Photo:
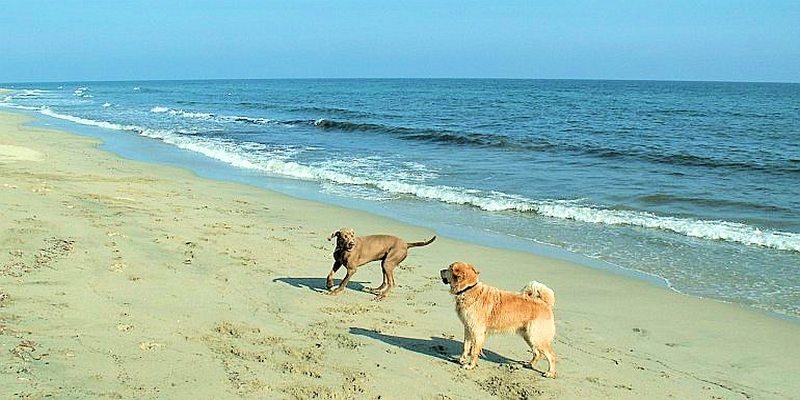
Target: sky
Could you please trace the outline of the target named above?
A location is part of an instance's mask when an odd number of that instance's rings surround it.
[[[554,0],[219,0],[170,1],[132,0],[89,1],[65,0],[0,0],[0,82],[83,81],[173,79],[294,78],[495,78],[669,80],[800,82],[800,0],[625,0],[621,1]]]

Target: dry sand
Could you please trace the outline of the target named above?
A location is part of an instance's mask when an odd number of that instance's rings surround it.
[[[338,296],[324,295],[324,278],[333,262],[328,234],[341,227],[354,227],[358,233],[393,233],[410,240],[423,240],[435,232],[357,211],[292,198],[251,187],[199,178],[184,170],[125,160],[98,149],[96,141],[64,132],[19,127],[28,117],[0,113],[0,398],[125,399],[332,398],[384,399],[549,398],[571,399],[624,398],[797,398],[800,394],[800,326],[733,305],[692,298],[634,280],[563,261],[465,243],[442,237],[428,247],[414,249],[395,273],[399,286],[381,303],[360,288],[379,283],[381,276],[377,262],[361,268],[348,288]],[[478,369],[465,371],[452,361],[460,352],[462,329],[446,287],[438,280],[438,271],[456,259],[475,263],[485,283],[516,291],[535,278],[556,290],[558,380],[545,379],[525,363],[531,356],[521,337],[491,336]]]

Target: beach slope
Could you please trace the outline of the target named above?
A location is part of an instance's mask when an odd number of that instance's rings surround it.
[[[791,398],[800,393],[800,325],[727,304],[692,298],[634,280],[560,260],[470,244],[442,237],[428,247],[413,249],[395,274],[399,286],[381,303],[360,289],[379,284],[382,276],[377,262],[361,267],[346,290],[336,296],[325,295],[325,278],[332,264],[330,233],[347,226],[362,234],[391,233],[412,241],[426,239],[435,232],[349,209],[291,198],[248,186],[203,179],[177,168],[125,160],[98,149],[97,141],[69,133],[21,126],[29,117],[0,112],[0,391],[4,398],[133,399],[262,398],[383,399],[542,398],[546,399]],[[438,271],[457,259],[476,264],[485,283],[515,291],[534,278],[555,289],[559,379],[546,379],[526,364],[532,355],[520,337],[490,336],[477,369],[467,372],[454,362],[461,350],[462,328]]]

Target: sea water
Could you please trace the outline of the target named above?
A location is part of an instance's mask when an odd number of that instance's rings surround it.
[[[489,243],[512,243],[514,248],[566,257],[575,254],[620,271],[655,278],[679,292],[750,306],[792,317],[800,317],[800,84],[695,82],[453,79],[369,79],[313,80],[309,79],[42,83],[0,85],[13,90],[0,95],[0,108],[30,113],[71,130],[104,138],[109,149],[130,158],[180,165],[218,179],[239,180],[298,196],[360,208],[431,228],[439,232]]]

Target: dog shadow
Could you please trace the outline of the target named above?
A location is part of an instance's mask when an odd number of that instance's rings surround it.
[[[326,278],[318,278],[320,277],[308,278],[281,277],[273,279],[273,282],[279,282],[291,285],[293,287],[309,289],[319,293],[328,293],[328,289],[326,287]],[[359,291],[365,291],[366,286],[363,284],[367,282],[351,281],[347,284],[347,289]],[[334,279],[334,287],[337,287],[341,281],[340,280]]]
[[[390,345],[450,362],[457,363],[460,356],[463,350],[463,342],[440,337],[430,337],[430,339],[409,338],[405,337],[388,335],[372,330],[365,329],[357,327],[350,327],[350,334],[368,337],[372,339],[378,340]],[[481,358],[494,363],[503,364],[526,364],[519,361],[510,359],[488,350],[484,349]]]

